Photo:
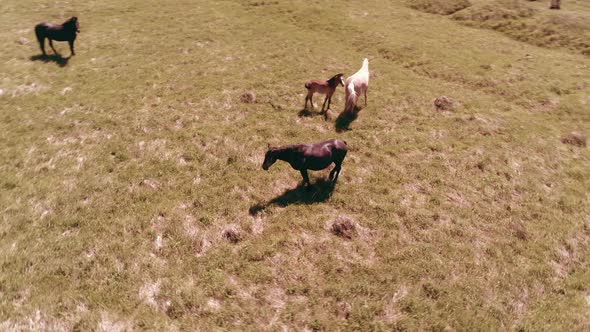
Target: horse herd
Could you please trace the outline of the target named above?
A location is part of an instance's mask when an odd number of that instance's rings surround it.
[[[340,172],[342,163],[348,151],[347,143],[339,139],[332,139],[312,144],[301,144],[278,147],[273,147],[269,144],[262,167],[265,171],[278,160],[282,160],[288,163],[296,170],[300,171],[305,184],[309,190],[311,184],[306,170],[322,170],[334,163],[335,165],[328,177],[335,185]],[[345,89],[345,107],[343,113],[351,114],[358,111],[357,106],[358,98],[364,94],[366,107],[369,76],[368,59],[365,58],[359,71],[349,77],[344,82],[343,78],[344,74],[338,74],[327,80],[310,80],[304,84],[308,92],[305,99],[305,110],[309,99],[313,108],[313,93],[325,94],[325,98],[322,107],[321,114],[327,117],[327,112],[330,108],[331,99],[338,85],[342,85]],[[45,49],[45,39],[49,39],[49,45],[57,56],[58,54],[51,41],[68,41],[70,49],[71,56],[75,55],[74,44],[77,35],[80,31],[77,17],[71,17],[62,24],[40,23],[35,26],[35,33],[41,49],[43,56],[47,56]]]

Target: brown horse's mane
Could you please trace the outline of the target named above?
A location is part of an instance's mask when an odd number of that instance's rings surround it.
[[[327,80],[328,85],[331,87],[337,86],[338,84],[338,78],[345,75],[340,73],[340,74],[335,75],[331,78]]]

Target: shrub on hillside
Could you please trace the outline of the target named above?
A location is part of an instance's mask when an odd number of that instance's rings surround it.
[[[505,0],[499,0],[494,2],[480,5],[475,5],[453,15],[452,18],[467,26],[493,29],[504,33],[512,38],[538,46],[550,48],[563,47],[579,51],[583,54],[590,55],[590,20],[582,14],[568,13],[557,13],[550,16],[544,15],[535,16],[535,11],[524,3]]]
[[[466,8],[472,5],[468,0],[413,0],[410,4],[411,8],[428,13],[443,15],[449,15]]]
[[[523,18],[530,17],[534,14],[534,10],[516,1],[511,1],[502,0],[482,5],[474,6],[453,15],[453,19],[464,22],[470,25],[492,27],[498,22]]]

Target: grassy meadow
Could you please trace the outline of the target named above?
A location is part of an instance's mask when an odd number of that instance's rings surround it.
[[[562,136],[573,131],[590,136],[590,2],[583,0],[563,0],[561,10],[548,10],[549,1],[501,0],[340,0],[328,1],[194,0],[62,1],[4,0],[0,2],[0,204],[0,331],[222,331],[445,330],[581,331],[590,329],[590,148],[561,143]],[[326,183],[329,170],[310,172],[313,190],[302,189],[300,173],[280,161],[265,173],[261,167],[267,145],[308,143],[331,138],[345,139],[350,148],[335,188]],[[329,120],[317,115],[324,97],[315,95],[316,111],[304,114],[305,81],[355,73],[365,57],[369,58],[371,75],[367,106],[343,129],[335,119],[344,106],[344,88],[335,91]],[[77,15],[81,31],[76,42],[76,57],[43,59],[33,31],[39,21],[58,23]],[[356,227],[350,239],[332,234],[333,221],[350,219]],[[445,95],[455,102],[452,110],[437,111],[432,100]],[[256,103],[241,102],[242,93],[255,92]],[[56,50],[68,57],[67,43],[55,42]]]

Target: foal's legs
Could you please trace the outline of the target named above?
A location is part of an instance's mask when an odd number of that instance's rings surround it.
[[[324,113],[324,108],[326,104],[326,101],[330,100],[329,99],[327,95],[326,95],[325,99],[323,103],[321,113]],[[328,108],[329,110],[329,105]]]
[[[70,47],[71,55],[71,56],[75,55],[74,48],[74,40],[69,40],[68,42]]]
[[[309,99],[312,108],[313,110],[314,104],[313,106],[312,96],[313,98],[313,93],[309,93],[306,97],[304,109],[307,109],[307,102]]]
[[[52,43],[52,40],[49,38],[48,37],[49,43],[49,44],[52,49],[56,55],[60,55],[59,54],[55,49]]]

